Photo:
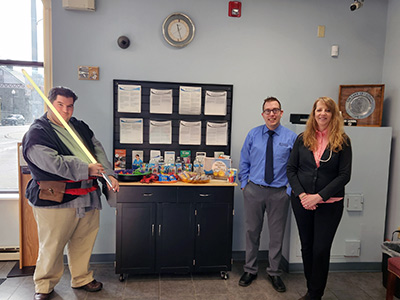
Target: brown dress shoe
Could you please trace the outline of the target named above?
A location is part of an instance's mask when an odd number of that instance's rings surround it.
[[[46,300],[50,299],[50,293],[47,294],[43,293],[35,293],[34,296],[34,300]]]
[[[96,292],[101,290],[103,286],[103,284],[102,283],[95,280],[93,280],[93,281],[83,286],[79,287],[74,287],[74,289],[83,289],[89,292]]]

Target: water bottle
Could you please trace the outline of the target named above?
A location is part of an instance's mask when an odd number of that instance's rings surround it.
[[[205,156],[200,156],[198,157],[199,161],[199,164],[200,174],[204,174],[204,168]]]
[[[149,171],[152,173],[157,173],[158,171],[158,160],[154,157],[150,159],[149,164]]]
[[[164,161],[163,156],[160,156],[158,162],[158,172],[161,174],[165,174],[166,172],[165,173],[166,169],[165,171],[165,165]]]
[[[194,172],[199,175],[201,174],[201,162],[198,156],[197,155],[193,163],[193,172]]]
[[[178,156],[175,162],[176,172],[178,174],[182,172],[183,168],[182,161],[180,157]]]
[[[175,174],[176,172],[174,161],[175,160],[171,157],[169,157],[166,163],[166,171],[170,174]]]

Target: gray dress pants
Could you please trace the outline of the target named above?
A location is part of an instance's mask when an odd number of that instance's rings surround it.
[[[246,256],[245,260],[244,271],[255,275],[258,271],[257,257],[258,253],[265,212],[267,213],[267,219],[270,239],[269,246],[269,265],[267,268],[267,273],[272,276],[280,276],[282,272],[279,267],[282,255],[282,246],[289,205],[289,197],[286,192],[286,187],[279,188],[265,187],[249,182],[244,189],[243,193],[244,197],[245,222],[246,238]]]

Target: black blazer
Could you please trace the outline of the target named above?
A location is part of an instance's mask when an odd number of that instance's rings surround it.
[[[318,168],[315,162],[313,152],[304,146],[303,137],[301,133],[297,138],[293,147],[287,166],[287,176],[292,189],[292,193],[297,197],[304,192],[310,194],[319,194],[325,201],[332,197],[344,197],[344,186],[350,181],[352,160],[352,151],[350,139],[346,135],[347,145],[343,145],[343,149],[338,152],[333,152],[329,161],[330,151],[326,148],[320,160],[328,160],[327,162],[320,162],[320,167]]]

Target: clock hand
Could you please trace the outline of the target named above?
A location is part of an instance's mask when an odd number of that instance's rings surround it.
[[[182,37],[180,31],[180,27],[178,23],[177,26],[177,27],[180,39],[181,41]]]

